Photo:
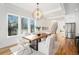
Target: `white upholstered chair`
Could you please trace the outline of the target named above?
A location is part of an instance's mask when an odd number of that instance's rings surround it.
[[[28,55],[28,54],[32,53],[32,49],[29,47],[30,43],[24,39],[20,36],[19,36],[17,41],[17,45],[13,47],[10,48],[11,52],[15,55]]]
[[[38,50],[43,53],[46,54],[50,54],[48,55],[55,54],[55,52],[56,52],[58,48],[58,44],[57,40],[56,33],[58,26],[57,22],[54,22],[51,28],[51,29],[50,33],[54,33],[52,35],[47,37],[46,40],[40,42],[38,46]],[[42,38],[42,40],[43,40],[43,39]]]
[[[49,31],[50,32],[46,32],[44,33],[50,34],[51,33],[56,34],[57,29],[58,27],[58,23],[57,22],[53,22],[53,23]],[[45,37],[43,38],[41,38],[41,40],[45,40],[47,38]]]
[[[50,33],[51,31],[51,33],[55,33],[55,35],[58,27],[58,23],[56,22],[55,21],[51,27]]]
[[[58,42],[56,40],[56,35],[54,34],[51,35],[46,38],[46,41],[43,41],[39,43],[38,47],[38,51],[39,51],[44,54],[48,55],[52,55],[55,54],[59,47]]]

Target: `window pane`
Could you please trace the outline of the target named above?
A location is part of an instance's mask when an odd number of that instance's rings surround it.
[[[31,33],[35,32],[35,21],[34,20],[30,20],[30,21]]]
[[[21,18],[21,23],[22,33],[27,33],[28,31],[28,19],[26,18]]]
[[[17,35],[18,31],[18,16],[10,15],[8,15],[8,36]]]

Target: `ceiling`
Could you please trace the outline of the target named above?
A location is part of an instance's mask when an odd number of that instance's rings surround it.
[[[77,12],[79,11],[79,3],[64,3],[64,6],[66,14]]]
[[[64,9],[63,9],[61,4],[59,3],[39,3],[39,7],[42,12],[43,12],[44,16],[49,18],[50,17],[50,18],[59,16],[64,14]],[[28,11],[32,14],[34,10],[35,10],[37,5],[35,4],[37,3],[11,3],[14,5],[19,7]],[[50,15],[51,16],[49,16],[49,15]]]

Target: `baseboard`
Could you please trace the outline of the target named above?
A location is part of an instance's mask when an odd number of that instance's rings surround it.
[[[17,45],[18,44],[14,44],[1,48],[0,49],[12,47]]]

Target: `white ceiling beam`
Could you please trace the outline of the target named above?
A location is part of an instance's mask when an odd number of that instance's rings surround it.
[[[59,15],[61,16],[52,17],[48,17],[45,19],[53,19],[64,18],[66,16],[64,15]]]
[[[56,8],[58,9],[55,9],[44,12],[44,15],[50,14],[51,13],[56,12],[61,10],[61,8]]]

